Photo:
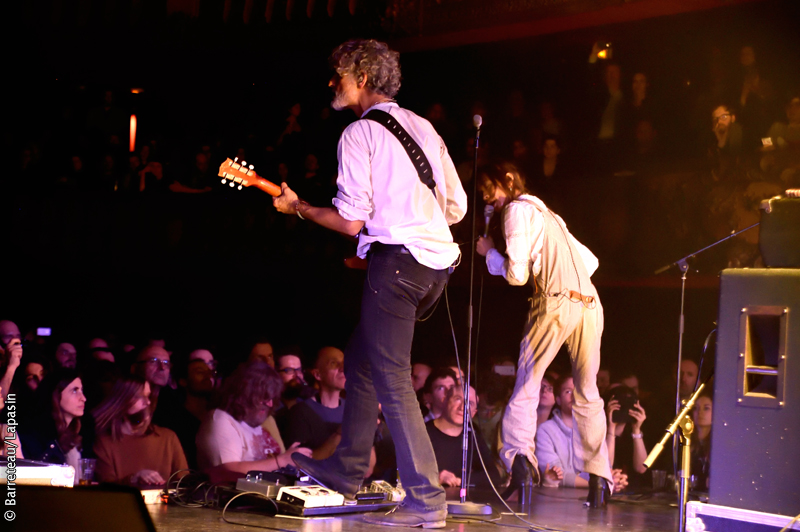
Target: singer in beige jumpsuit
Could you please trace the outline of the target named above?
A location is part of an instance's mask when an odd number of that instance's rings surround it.
[[[501,458],[509,471],[517,453],[523,453],[544,475],[546,464],[537,464],[534,452],[538,403],[542,376],[565,342],[570,354],[574,378],[573,434],[574,466],[576,470],[605,478],[613,485],[605,440],[606,422],[603,403],[596,384],[596,378],[600,363],[600,347],[603,328],[603,310],[590,276],[598,266],[597,258],[570,234],[561,218],[548,209],[540,199],[528,194],[515,168],[504,164],[493,172],[490,166],[480,182],[485,202],[495,205],[495,212],[502,213],[502,227],[507,246],[506,257],[496,250],[491,238],[480,238],[476,250],[485,257],[490,274],[504,276],[511,285],[531,284],[534,291],[521,345],[515,387],[503,417]]]

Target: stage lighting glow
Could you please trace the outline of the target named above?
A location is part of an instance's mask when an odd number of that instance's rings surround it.
[[[136,134],[137,126],[137,118],[135,114],[132,114],[130,120],[130,136],[129,151],[134,153],[135,149]]]

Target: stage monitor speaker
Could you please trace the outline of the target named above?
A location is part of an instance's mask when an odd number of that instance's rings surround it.
[[[130,487],[107,485],[69,488],[45,486],[17,486],[16,502],[15,506],[5,506],[4,511],[13,510],[16,515],[11,523],[11,529],[23,532],[157,532],[145,505],[140,490]]]
[[[800,385],[800,269],[727,269],[722,272],[721,278],[711,444],[709,502],[717,505],[782,515],[795,515],[800,509]]]

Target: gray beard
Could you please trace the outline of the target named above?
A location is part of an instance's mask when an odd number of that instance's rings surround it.
[[[335,94],[334,98],[331,103],[331,106],[334,110],[339,111],[343,110],[347,107],[346,106],[342,100],[341,95],[337,93],[338,94]]]

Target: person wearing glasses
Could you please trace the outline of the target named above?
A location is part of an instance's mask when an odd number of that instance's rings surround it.
[[[147,381],[150,387],[150,411],[155,424],[161,426],[170,426],[174,419],[181,412],[181,400],[176,390],[170,387],[172,366],[171,353],[162,346],[150,344],[139,351],[131,368],[131,373],[142,378]]]
[[[131,367],[131,373],[145,379],[151,386],[151,403],[154,402],[152,399],[157,399],[162,388],[167,386],[170,380],[170,374],[172,366],[171,358],[171,354],[162,347],[156,346],[149,346],[139,351],[134,362]]]
[[[275,361],[276,369],[284,384],[279,403],[274,410],[274,420],[279,433],[283,434],[287,431],[289,422],[289,410],[297,404],[315,395],[316,390],[307,384],[302,363],[302,350],[297,346],[289,346],[281,349],[276,356]],[[272,432],[268,426],[263,427]]]
[[[743,143],[743,129],[736,120],[736,114],[728,104],[720,104],[713,108],[711,115],[711,124],[714,137],[714,142],[709,149],[709,157],[711,164],[711,176],[714,182],[734,180],[739,174]]]

